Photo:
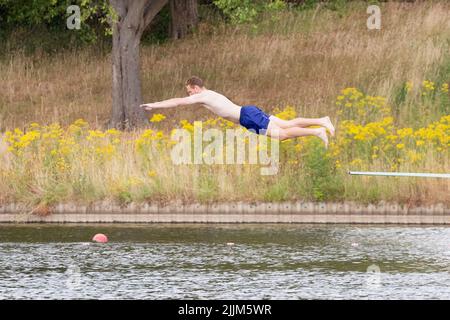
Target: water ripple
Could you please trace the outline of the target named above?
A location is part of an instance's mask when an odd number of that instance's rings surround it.
[[[445,227],[430,227],[279,225],[185,225],[100,225],[96,226],[0,225],[0,298],[5,299],[272,299],[450,299],[450,229]],[[106,233],[112,241],[106,244],[87,243],[96,232]]]

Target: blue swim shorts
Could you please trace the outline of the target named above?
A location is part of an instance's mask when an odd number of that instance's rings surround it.
[[[239,121],[242,126],[258,134],[265,134],[270,120],[269,119],[270,116],[265,113],[257,107],[252,105],[244,106],[241,108]]]

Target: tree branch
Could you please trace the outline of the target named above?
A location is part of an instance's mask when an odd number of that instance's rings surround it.
[[[168,0],[148,0],[146,5],[144,9],[143,18],[144,18],[142,27],[142,31],[146,30],[145,29],[153,19],[156,15],[168,2]]]

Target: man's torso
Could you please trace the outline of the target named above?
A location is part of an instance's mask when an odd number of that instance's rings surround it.
[[[202,105],[203,106],[219,116],[234,122],[239,123],[239,121],[241,106],[236,105],[230,100],[221,94],[211,90],[205,90],[204,92],[198,93],[201,95]]]

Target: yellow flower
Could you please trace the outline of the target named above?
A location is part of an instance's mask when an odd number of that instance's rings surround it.
[[[362,159],[358,158],[357,158],[352,161],[350,163],[351,166],[358,166],[362,164],[363,163]]]
[[[396,148],[400,150],[403,149],[404,149],[405,145],[401,143],[399,144],[398,145],[397,143]]]
[[[231,128],[235,126],[235,124],[231,121],[222,119],[222,121],[225,125],[227,128]]]
[[[150,138],[154,135],[154,131],[150,129],[145,130],[142,134],[141,137],[141,138],[145,139],[146,138]]]
[[[37,123],[34,122],[29,125],[29,129],[33,130],[34,129],[39,130],[37,129],[41,126]]]
[[[108,129],[106,132],[106,134],[113,136],[117,136],[121,135],[121,131],[120,131],[116,129],[112,128],[113,129]]]
[[[154,114],[150,120],[150,122],[154,123],[159,122],[165,119],[167,117],[162,114]]]
[[[102,138],[106,136],[106,133],[103,132],[99,130],[89,130],[89,136],[85,138],[90,141],[91,140],[94,138]]]
[[[410,92],[411,91],[413,87],[413,83],[412,81],[408,81],[407,83],[406,81],[405,88],[407,92]]]
[[[157,174],[155,170],[151,170],[147,172],[147,175],[150,177],[155,177]]]
[[[441,90],[442,92],[447,93],[448,93],[449,89],[449,85],[448,83],[444,83],[443,85],[442,83]]]
[[[15,134],[18,135],[23,135],[24,134],[23,131],[22,132],[19,128],[15,128],[14,131]]]
[[[424,80],[422,84],[424,88],[425,89],[429,91],[431,91],[435,89],[434,84],[435,86],[434,82],[429,81],[425,80]]]
[[[278,108],[274,109],[274,115],[279,118],[284,120],[288,120],[292,119],[296,117],[296,113],[295,109],[291,106],[287,106],[284,110],[280,112],[280,111]]]
[[[182,126],[182,128],[187,130],[191,132],[195,131],[194,130],[194,126],[186,120],[181,120],[180,123]]]
[[[98,155],[112,155],[115,151],[115,147],[112,145],[104,145],[106,146],[96,147],[95,150]]]
[[[411,128],[405,128],[397,130],[397,133],[400,138],[402,138],[410,136],[413,134],[413,129]]]
[[[130,187],[139,185],[143,184],[143,182],[140,178],[136,177],[129,177],[127,183]]]
[[[80,118],[81,119],[77,119],[73,124],[74,126],[81,127],[87,126],[89,124],[86,121]]]
[[[421,160],[422,158],[422,156],[416,152],[414,151],[408,151],[408,156],[409,160],[413,163],[415,163]]]
[[[387,134],[386,139],[393,141],[395,141],[398,137],[395,135],[388,135]]]

